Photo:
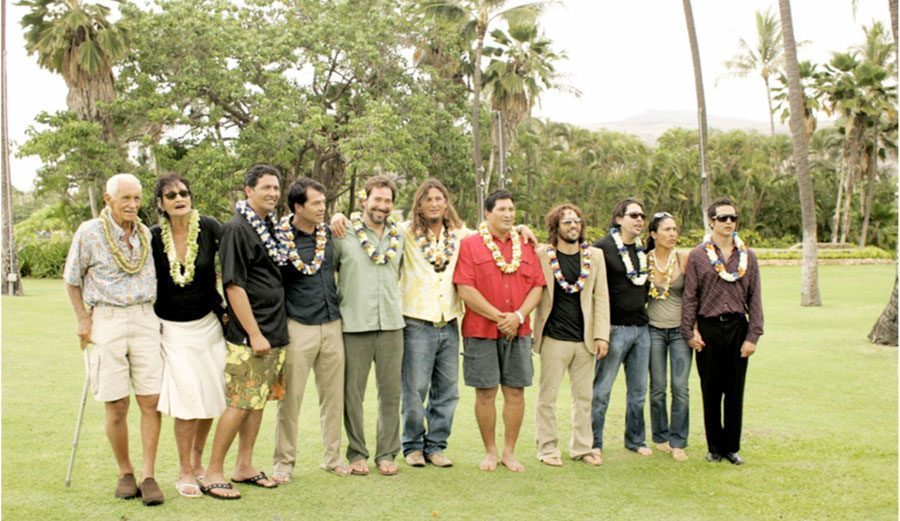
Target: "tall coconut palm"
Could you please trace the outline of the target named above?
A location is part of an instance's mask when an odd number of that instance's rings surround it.
[[[491,25],[500,19],[504,19],[511,25],[533,23],[540,11],[547,2],[543,1],[533,2],[517,6],[506,8],[507,0],[426,0],[420,3],[423,10],[428,15],[457,22],[462,31],[472,43],[473,47],[470,53],[473,70],[471,87],[473,94],[471,120],[473,143],[473,167],[475,171],[479,219],[483,213],[484,203],[484,174],[482,168],[481,137],[481,105],[482,75],[481,64],[485,38]]]
[[[0,189],[2,208],[2,246],[0,278],[1,292],[5,294],[21,295],[23,291],[19,272],[12,216],[12,190],[9,159],[9,148],[7,110],[7,88],[6,17],[7,10],[5,0],[2,1],[2,22],[0,40],[0,62],[0,81],[2,85],[0,95],[1,115],[0,128],[0,147],[2,175],[2,185]],[[12,282],[11,286],[6,283],[7,277]]]
[[[510,25],[508,33],[498,28],[490,33],[495,45],[485,50],[491,59],[484,73],[484,87],[490,99],[491,107],[499,116],[493,132],[495,149],[499,155],[501,165],[505,163],[510,147],[514,145],[517,128],[524,119],[529,117],[543,90],[557,87],[557,74],[553,63],[565,58],[565,54],[553,51],[550,40],[540,33],[537,24]],[[506,175],[501,166],[500,174],[501,179]]]
[[[38,63],[43,67],[62,76],[68,88],[67,107],[81,119],[99,123],[103,131],[103,139],[108,142],[113,142],[113,124],[111,115],[105,106],[115,100],[114,79],[112,70],[115,63],[126,55],[128,46],[128,35],[121,24],[109,22],[110,8],[99,4],[88,4],[78,0],[22,0],[17,5],[30,8],[30,12],[22,18],[21,25],[25,31],[26,49],[30,55],[37,55]],[[96,217],[97,205],[92,186],[88,186],[92,212]]]
[[[803,250],[801,281],[801,306],[821,306],[821,299],[818,284],[817,259],[817,224],[815,211],[814,190],[808,162],[808,138],[805,127],[803,115],[806,108],[800,81],[799,68],[789,0],[779,0],[786,73],[788,80],[790,103],[790,123],[794,152],[794,165],[798,183],[801,211],[802,240]]]
[[[701,220],[705,230],[705,212],[710,203],[710,179],[707,155],[708,134],[705,98],[699,49],[690,0],[683,0],[683,5],[690,44],[694,72],[698,111],[698,117],[701,179],[700,187],[701,191]]]
[[[775,15],[770,8],[764,12],[758,11],[754,14],[756,18],[757,41],[751,44],[741,37],[739,41],[739,52],[730,60],[723,63],[731,71],[730,75],[738,77],[746,77],[753,73],[758,73],[763,80],[767,96],[771,135],[775,135],[774,120],[774,113],[770,81],[773,75],[777,73],[781,66],[783,54],[783,46],[780,26]]]

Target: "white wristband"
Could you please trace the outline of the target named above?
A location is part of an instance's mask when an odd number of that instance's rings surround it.
[[[525,319],[521,312],[517,310],[514,312],[517,317],[520,324],[523,324],[525,320]]]

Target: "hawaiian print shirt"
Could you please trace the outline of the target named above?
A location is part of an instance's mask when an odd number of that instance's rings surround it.
[[[435,272],[434,268],[426,259],[415,238],[411,223],[406,222],[400,225],[405,232],[404,251],[404,261],[400,271],[400,282],[402,298],[402,311],[404,316],[420,320],[434,322],[449,321],[462,317],[463,307],[453,283],[453,275],[459,255],[459,243],[473,232],[465,227],[452,232],[456,238],[456,248],[445,270],[439,273]],[[438,248],[444,249],[443,231],[438,239]]]
[[[101,305],[121,307],[154,302],[157,294],[156,273],[152,253],[147,255],[147,259],[140,272],[130,275],[124,272],[117,264],[105,239],[100,218],[95,218],[81,224],[74,236],[67,257],[64,273],[64,281],[73,286],[81,286],[84,303],[90,307]],[[114,221],[110,221],[112,235],[130,263],[136,261],[141,253],[140,239],[133,232],[126,243],[124,229],[117,225]],[[149,230],[143,223],[138,223],[139,231],[147,236],[149,248],[150,238]]]

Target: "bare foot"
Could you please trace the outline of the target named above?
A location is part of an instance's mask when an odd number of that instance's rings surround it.
[[[644,456],[651,456],[652,454],[652,450],[648,447],[639,447],[639,448],[634,451],[639,455]]]
[[[205,474],[205,470],[202,465],[195,465],[192,469],[193,476],[195,479],[198,478],[202,478]]]
[[[665,453],[670,453],[672,452],[672,448],[669,443],[670,442],[664,442],[656,445],[657,450],[658,450]]]
[[[496,454],[487,454],[483,460],[479,465],[479,469],[486,471],[495,471],[498,465],[498,460]]]
[[[286,472],[274,472],[272,476],[273,480],[280,485],[289,484],[291,481],[291,474]]]
[[[680,448],[673,448],[672,453],[673,459],[679,462],[687,461],[688,456],[684,450]]]
[[[263,488],[276,488],[279,484],[274,480],[267,476],[262,472],[252,468],[240,474],[236,468],[232,476],[231,480],[236,483],[249,484]]]
[[[509,454],[503,456],[501,462],[506,467],[513,472],[524,472],[525,468],[522,464],[518,462],[514,455]]]
[[[595,453],[590,453],[584,456],[581,460],[585,463],[590,465],[597,466],[602,465],[602,460],[601,456],[599,452]]]

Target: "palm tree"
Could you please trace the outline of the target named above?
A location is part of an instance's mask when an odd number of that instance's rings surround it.
[[[482,168],[481,139],[481,102],[482,80],[481,60],[484,48],[484,41],[490,25],[499,19],[504,19],[511,25],[533,23],[538,13],[547,2],[539,1],[504,9],[507,0],[426,0],[420,4],[425,13],[434,17],[459,23],[463,34],[474,43],[474,49],[470,51],[473,70],[472,79],[473,103],[470,123],[472,128],[473,144],[473,165],[475,172],[479,219],[483,213],[484,204],[484,174]]]
[[[26,48],[29,54],[36,54],[39,65],[62,76],[68,88],[67,107],[81,119],[99,123],[103,131],[103,139],[108,142],[113,142],[113,120],[106,106],[115,99],[114,80],[112,69],[115,63],[126,55],[128,47],[128,34],[120,24],[108,22],[110,8],[99,4],[87,4],[79,0],[22,0],[17,4],[32,9],[20,21],[25,32]],[[97,205],[92,185],[88,190],[93,215],[97,216]]]
[[[485,49],[491,60],[484,73],[484,87],[489,96],[491,107],[499,116],[493,132],[495,137],[494,144],[500,158],[500,176],[502,185],[505,174],[503,166],[510,147],[514,145],[517,128],[523,120],[529,116],[542,91],[556,86],[557,75],[553,62],[565,58],[565,54],[555,52],[551,46],[552,42],[539,32],[537,24],[510,25],[508,34],[499,28],[490,33],[496,46]]]
[[[723,64],[731,71],[730,75],[743,78],[754,72],[758,73],[764,81],[768,104],[771,136],[775,134],[774,123],[774,113],[770,83],[770,79],[780,68],[783,55],[783,50],[781,30],[778,22],[770,7],[764,13],[759,11],[755,12],[757,35],[757,41],[753,46],[741,37],[739,41],[739,53]]]
[[[12,190],[9,160],[9,148],[7,110],[7,89],[6,18],[6,1],[2,1],[2,35],[0,37],[0,54],[2,54],[0,69],[2,85],[0,94],[1,116],[0,129],[2,145],[2,165],[2,183],[0,187],[2,210],[3,241],[2,246],[0,277],[2,277],[0,293],[5,294],[22,295],[23,291],[18,263],[12,215]],[[5,282],[8,277],[13,282],[9,287]]]
[[[794,149],[794,163],[800,196],[803,254],[801,281],[801,306],[821,306],[821,298],[818,285],[817,258],[817,226],[813,186],[808,164],[808,138],[805,127],[803,115],[806,108],[800,81],[799,68],[792,22],[790,0],[779,0],[784,52],[790,99],[790,124]]]
[[[683,6],[685,14],[687,28],[691,49],[698,109],[699,145],[700,150],[701,190],[701,219],[705,230],[705,212],[710,203],[710,183],[709,168],[707,158],[707,148],[708,138],[706,106],[698,44],[690,0],[683,0]]]

